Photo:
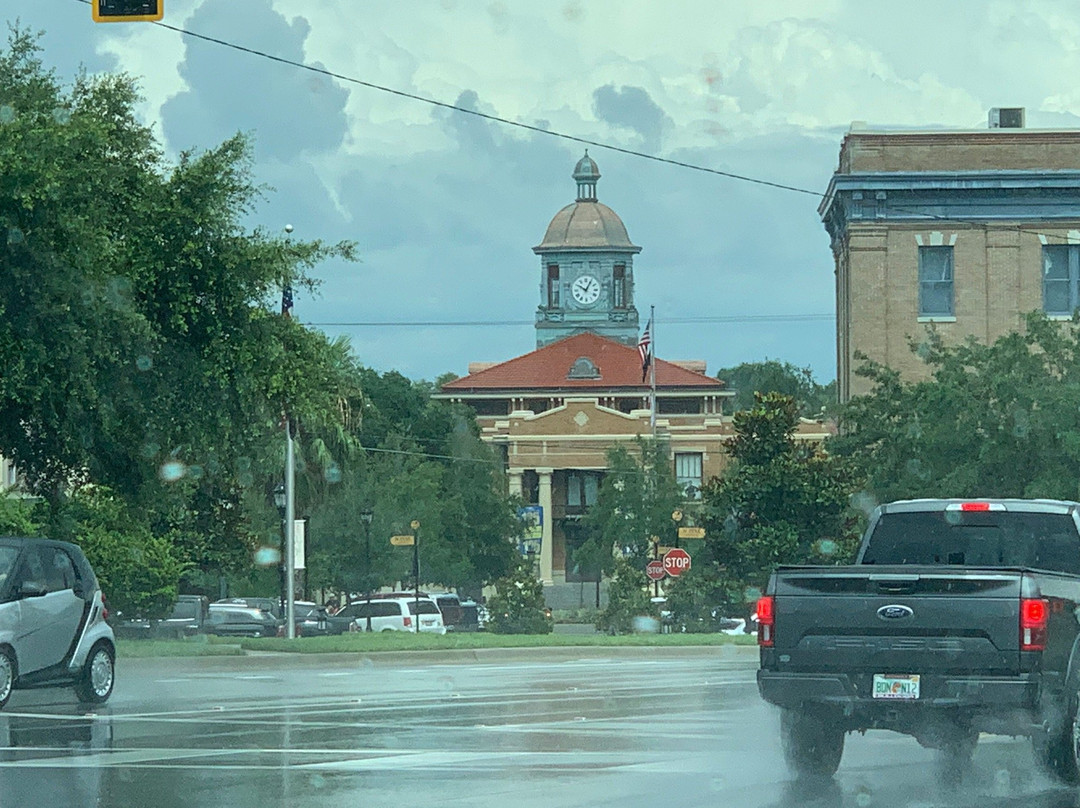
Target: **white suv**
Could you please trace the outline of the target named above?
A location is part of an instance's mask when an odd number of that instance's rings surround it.
[[[445,634],[446,630],[442,615],[437,604],[430,598],[423,597],[419,599],[404,597],[376,597],[369,600],[354,602],[342,609],[337,615],[352,618],[358,631],[416,631],[419,622],[419,632]]]

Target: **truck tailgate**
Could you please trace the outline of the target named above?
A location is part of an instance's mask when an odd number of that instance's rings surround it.
[[[781,568],[776,575],[774,657],[782,671],[834,671],[852,673],[1017,673],[1020,667],[1019,613],[1023,574],[1018,570],[908,566],[856,568]]]

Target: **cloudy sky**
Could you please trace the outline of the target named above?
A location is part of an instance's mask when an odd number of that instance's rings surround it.
[[[863,0],[664,0],[165,0],[167,24],[365,81],[548,129],[706,167],[823,192],[835,166],[840,140],[853,120],[883,127],[984,127],[991,106],[1026,106],[1029,127],[1080,126],[1080,92],[1072,79],[1080,67],[1080,21],[1070,0],[868,3]],[[45,60],[67,79],[82,65],[92,71],[123,69],[139,78],[146,98],[141,110],[170,153],[211,147],[238,130],[255,135],[255,176],[272,189],[250,223],[273,229],[292,223],[298,237],[357,241],[362,263],[323,265],[320,296],[297,296],[295,315],[310,323],[497,321],[521,324],[470,327],[325,325],[328,334],[347,334],[363,364],[420,378],[465,372],[469,360],[504,360],[536,347],[532,319],[539,300],[540,261],[532,252],[552,216],[575,196],[571,170],[583,147],[545,134],[516,129],[201,41],[150,23],[94,24],[89,6],[79,0],[37,0],[18,4],[21,24],[44,31]],[[644,316],[655,304],[660,357],[706,359],[710,369],[771,357],[811,367],[821,382],[835,377],[832,260],[814,198],[591,147],[602,173],[597,196],[619,213],[642,252],[635,260],[637,306]]]

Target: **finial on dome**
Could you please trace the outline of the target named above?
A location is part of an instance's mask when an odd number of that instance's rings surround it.
[[[578,182],[577,202],[597,202],[596,185],[598,180],[601,176],[596,162],[590,157],[586,148],[584,155],[575,166],[572,176]]]

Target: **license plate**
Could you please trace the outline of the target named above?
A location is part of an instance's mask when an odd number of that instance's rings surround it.
[[[873,678],[873,699],[917,700],[920,696],[920,675],[906,675],[898,676],[875,674]]]

